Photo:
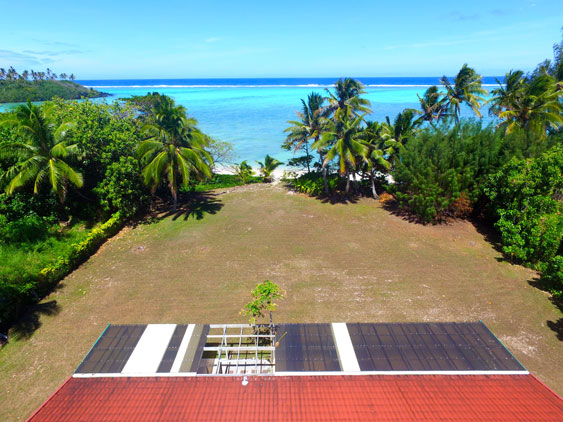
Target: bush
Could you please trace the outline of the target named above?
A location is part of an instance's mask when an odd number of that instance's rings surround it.
[[[563,299],[563,255],[557,255],[550,260],[547,265],[542,275],[541,282],[544,287],[552,293],[555,297],[559,299]]]
[[[180,192],[184,193],[197,192],[203,192],[215,189],[226,188],[245,185],[238,176],[231,174],[214,174],[210,180],[199,182],[194,179],[190,181],[190,185],[186,188],[180,185]],[[263,183],[263,178],[255,176],[251,176],[245,180],[247,184]]]
[[[423,222],[436,222],[450,217],[454,217],[470,213],[473,205],[480,195],[480,186],[490,172],[497,167],[499,151],[502,144],[500,135],[492,126],[482,128],[480,123],[466,122],[459,127],[436,129],[429,128],[417,134],[415,138],[408,142],[392,175],[396,183],[388,188],[396,195],[400,205],[414,214]]]
[[[41,217],[34,213],[31,213],[13,221],[9,221],[6,215],[0,214],[0,243],[12,244],[17,243],[30,243],[48,237],[50,227],[55,223],[54,219],[47,217]]]
[[[310,172],[302,175],[290,181],[294,188],[300,192],[305,193],[309,195],[316,196],[324,194],[324,185],[322,173],[314,172]],[[341,178],[335,175],[332,175],[327,177],[328,186],[330,191],[336,190],[342,182]]]
[[[68,274],[89,257],[94,252],[95,252],[104,241],[118,232],[122,226],[122,218],[119,212],[115,214],[102,225],[90,231],[86,239],[76,244],[73,244],[70,253],[66,256],[62,256],[53,264],[41,270],[38,277],[38,287],[41,294],[46,293],[53,285]]]
[[[114,212],[119,211],[123,217],[127,218],[133,216],[141,209],[147,206],[150,201],[150,193],[143,183],[141,179],[138,160],[134,157],[129,156],[127,157],[120,157],[118,161],[110,164],[106,171],[105,177],[95,189],[96,193],[100,199],[100,203],[106,212]]]
[[[556,147],[535,159],[526,160],[512,159],[496,173],[491,175],[483,190],[490,201],[491,212],[496,218],[495,226],[501,234],[504,252],[515,260],[539,268],[544,263],[550,261],[560,250],[563,233],[563,147]]]

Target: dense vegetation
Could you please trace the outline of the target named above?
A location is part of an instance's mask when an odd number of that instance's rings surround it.
[[[0,103],[11,103],[31,101],[46,101],[56,97],[64,99],[96,98],[109,95],[90,88],[87,88],[75,82],[74,74],[67,78],[66,74],[57,75],[53,73],[47,68],[47,72],[24,71],[19,75],[12,66],[8,71],[0,68]]]
[[[4,330],[26,305],[35,302],[63,277],[83,261],[109,236],[115,233],[125,220],[149,211],[153,200],[170,200],[176,208],[179,196],[207,188],[243,183],[235,176],[211,176],[215,153],[220,161],[229,150],[227,145],[212,139],[199,130],[196,120],[188,117],[185,109],[166,96],[150,95],[150,99],[138,98],[125,103],[99,104],[88,101],[65,101],[57,99],[39,106],[28,102],[0,116],[0,187],[4,193],[0,194],[0,282],[0,329]]]
[[[563,289],[562,269],[563,235],[563,42],[554,46],[554,60],[541,63],[535,71],[527,75],[520,71],[510,71],[489,94],[481,85],[481,76],[465,63],[453,80],[445,76],[440,79],[440,86],[430,86],[419,100],[420,109],[405,109],[392,120],[388,117],[384,122],[368,121],[370,103],[363,97],[363,84],[353,79],[341,79],[335,84],[334,91],[326,89],[326,96],[313,92],[302,103],[302,110],[286,130],[288,135],[283,147],[296,153],[289,165],[301,168],[304,173],[291,181],[295,188],[312,195],[368,194],[377,199],[382,188],[393,195],[399,208],[424,223],[435,223],[458,217],[476,217],[494,226],[500,235],[503,251],[512,260],[544,271],[544,284],[557,296]],[[487,107],[495,122],[485,127],[480,120],[460,119],[461,107],[470,108],[479,119]]]

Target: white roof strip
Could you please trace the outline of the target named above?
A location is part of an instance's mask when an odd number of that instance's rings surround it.
[[[181,366],[189,345],[195,326],[195,324],[189,324],[187,328],[181,343],[178,349],[178,351],[170,371],[172,373],[179,373]]]
[[[156,373],[165,352],[176,327],[176,324],[149,324],[146,328],[122,371],[123,374],[148,373]]]
[[[338,355],[343,372],[359,372],[360,368],[354,349],[348,330],[346,323],[332,323],[332,330]]]

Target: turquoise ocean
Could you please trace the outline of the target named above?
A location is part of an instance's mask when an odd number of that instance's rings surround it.
[[[296,112],[301,110],[301,99],[306,99],[309,93],[316,92],[326,95],[325,89],[330,89],[338,78],[278,78],[276,79],[226,79],[136,80],[87,80],[77,81],[86,86],[92,87],[112,95],[103,100],[108,101],[156,91],[174,98],[177,103],[186,107],[190,116],[196,118],[202,130],[216,139],[229,142],[233,145],[236,156],[235,161],[247,160],[253,166],[268,153],[282,161],[291,158],[292,153],[282,149],[281,145],[285,138],[284,129],[288,127],[287,121],[297,119]],[[370,100],[373,112],[369,120],[383,121],[387,115],[392,119],[406,107],[419,108],[417,94],[421,96],[430,85],[439,84],[439,77],[427,78],[357,78],[364,83],[366,91],[365,97]],[[496,85],[494,77],[486,77],[483,81],[487,89]],[[469,117],[474,116],[470,110],[464,109],[462,115]]]

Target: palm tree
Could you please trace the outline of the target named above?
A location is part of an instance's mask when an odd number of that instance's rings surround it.
[[[313,139],[313,143],[318,140],[322,131],[325,117],[325,109],[323,108],[324,98],[319,94],[314,92],[309,94],[306,103],[302,98],[302,111],[296,113],[300,120],[296,121],[294,120],[286,122],[292,125],[283,131],[288,134],[283,146],[287,149],[292,149],[296,152],[303,148],[307,157],[307,172],[310,173],[310,160],[309,141]]]
[[[416,111],[412,109],[406,109],[396,115],[393,123],[391,123],[389,117],[386,115],[386,123],[392,139],[404,145],[418,130],[420,122],[418,119],[414,119]]]
[[[512,96],[509,103],[503,105],[503,111],[499,112],[499,117],[502,121],[500,126],[506,126],[506,132],[509,133],[518,127],[526,129],[536,134],[541,138],[545,138],[547,130],[560,128],[563,124],[563,106],[559,98],[563,95],[563,91],[558,89],[558,85],[555,79],[546,73],[535,77],[530,81],[521,84],[521,88],[516,95]]]
[[[0,68],[0,80],[4,79],[6,75],[6,70],[4,68]]]
[[[67,162],[78,154],[78,148],[76,144],[69,144],[66,140],[69,130],[74,126],[74,122],[66,122],[58,126],[52,122],[43,109],[29,102],[26,104],[18,106],[14,112],[7,115],[2,124],[14,127],[19,138],[17,142],[4,143],[0,145],[0,157],[18,160],[16,164],[5,173],[8,181],[5,191],[9,194],[33,181],[34,193],[38,193],[42,184],[48,183],[53,191],[58,195],[60,202],[64,202],[68,183],[80,188],[83,184],[83,176]]]
[[[377,171],[383,171],[387,172],[391,169],[391,164],[388,160],[389,156],[387,152],[389,146],[389,142],[395,142],[391,137],[387,124],[382,124],[378,122],[366,122],[366,126],[361,135],[361,140],[368,150],[366,157],[366,168],[370,178],[372,194],[375,200],[379,197],[376,190],[375,181]]]
[[[417,120],[418,124],[422,124],[424,122],[429,122],[433,127],[433,122],[439,120],[447,115],[447,110],[445,106],[445,100],[443,96],[439,91],[438,86],[430,86],[425,92],[422,98],[417,94],[420,104],[420,111],[416,110],[415,112],[421,116]]]
[[[137,152],[144,167],[142,173],[145,184],[151,188],[153,192],[166,178],[173,198],[173,210],[176,211],[179,180],[183,186],[187,186],[192,175],[200,180],[206,177],[211,177],[210,165],[212,161],[210,154],[204,149],[208,144],[208,138],[196,128],[197,121],[192,118],[187,118],[185,107],[177,106],[171,98],[163,96],[155,106],[154,121],[143,127],[143,133],[149,137],[139,145]]]
[[[492,90],[491,93],[493,96],[489,102],[491,105],[489,109],[490,113],[498,116],[505,110],[511,109],[513,104],[518,101],[518,97],[523,96],[524,87],[526,80],[524,77],[524,72],[520,70],[515,71],[511,70],[505,76],[503,85],[497,78],[496,80],[499,86],[499,88]]]
[[[75,80],[75,75],[73,74],[72,73],[69,77],[70,80],[73,81]]]
[[[242,184],[246,184],[249,178],[253,176],[253,171],[252,167],[248,164],[246,160],[244,160],[239,165],[235,164],[233,168],[235,176],[238,177]]]
[[[7,80],[16,80],[18,77],[19,76],[17,72],[13,66],[10,66],[7,72],[6,77]]]
[[[362,83],[352,78],[340,79],[336,83],[334,87],[335,92],[334,94],[328,89],[325,91],[330,95],[327,99],[330,104],[329,109],[334,115],[335,121],[339,119],[339,114],[344,112],[357,115],[359,113],[369,113],[371,112],[369,100],[359,97],[366,92],[365,91]]]
[[[481,96],[489,94],[481,85],[482,77],[466,64],[464,64],[456,76],[452,85],[449,79],[444,75],[441,79],[441,84],[445,87],[446,107],[450,109],[451,114],[455,116],[456,122],[459,123],[459,117],[461,104],[465,103],[470,106],[478,117],[481,117],[480,109],[482,105],[486,100]]]
[[[345,109],[341,115],[341,119],[336,123],[330,119],[325,132],[319,140],[313,144],[313,148],[329,148],[324,160],[323,161],[323,167],[325,166],[338,156],[339,170],[340,175],[346,177],[346,194],[349,195],[350,175],[355,169],[359,159],[365,161],[368,153],[368,149],[361,141],[363,115],[351,118],[351,112]]]
[[[256,162],[258,163],[260,167],[260,171],[266,181],[270,180],[271,175],[276,168],[277,168],[284,163],[282,162],[281,162],[274,158],[268,155],[266,155],[264,161],[265,162]]]

